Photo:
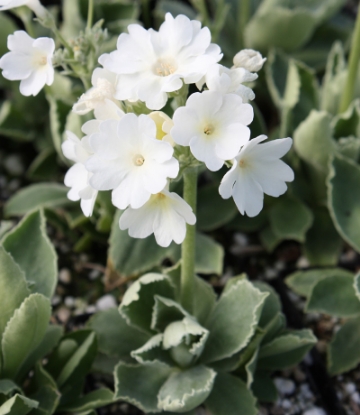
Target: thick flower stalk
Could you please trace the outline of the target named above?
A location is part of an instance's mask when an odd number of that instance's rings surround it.
[[[54,69],[52,64],[52,60],[55,48],[55,44],[53,39],[44,37],[42,38],[34,39],[28,35],[25,31],[17,31],[8,37],[8,47],[10,51],[3,56],[0,60],[0,67],[3,71],[2,74],[6,79],[13,80],[20,80],[20,90],[21,94],[26,96],[33,95],[37,95],[46,84],[51,85],[54,80]]]

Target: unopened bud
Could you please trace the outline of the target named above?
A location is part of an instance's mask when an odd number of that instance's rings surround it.
[[[243,68],[251,72],[258,72],[262,67],[266,60],[260,53],[254,50],[250,49],[244,49],[239,52],[235,55],[233,59],[234,67],[239,68]]]

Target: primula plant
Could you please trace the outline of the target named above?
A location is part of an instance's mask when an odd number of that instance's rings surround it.
[[[6,98],[0,109],[0,134],[38,154],[26,172],[26,181],[34,182],[10,197],[3,208],[7,219],[0,225],[0,351],[0,415],[71,413],[93,415],[98,407],[124,402],[135,406],[140,413],[232,415],[257,415],[262,402],[276,402],[280,389],[273,377],[299,364],[318,340],[304,323],[294,325],[292,311],[301,308],[301,299],[291,310],[283,281],[273,283],[258,275],[246,275],[241,261],[232,269],[231,258],[240,246],[230,246],[233,233],[243,242],[246,232],[270,254],[291,239],[301,253],[300,264],[325,268],[296,271],[286,281],[289,288],[306,300],[305,311],[344,318],[326,349],[328,374],[333,375],[355,368],[360,361],[360,276],[340,268],[339,253],[360,249],[358,199],[355,190],[360,184],[360,108],[359,99],[360,17],[351,42],[353,19],[343,17],[343,0],[186,1],[69,0],[47,7],[38,0],[0,0],[0,33],[8,42],[0,45],[1,87]],[[60,284],[56,290],[57,257],[46,232],[54,238],[62,270],[81,252],[84,266],[104,273],[103,284],[93,281],[80,293],[90,301],[109,290],[119,298],[119,307],[87,307],[78,324],[76,318],[61,326],[51,311],[64,291]],[[17,165],[5,160],[5,167],[16,172]],[[77,263],[73,272],[81,274],[83,268]],[[283,275],[294,272],[295,261]],[[18,225],[11,219],[24,216]],[[87,255],[98,263],[87,263]],[[107,258],[102,254],[108,242]]]

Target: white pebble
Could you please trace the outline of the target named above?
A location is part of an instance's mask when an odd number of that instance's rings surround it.
[[[303,413],[302,415],[327,415],[325,411],[321,408],[317,407],[314,407],[304,412]]]
[[[75,303],[75,298],[71,296],[69,296],[65,298],[64,302],[66,306],[70,308],[74,307]]]
[[[288,379],[280,378],[275,378],[274,381],[276,387],[280,394],[284,395],[288,395],[293,393],[295,390],[295,384],[292,380]]]
[[[286,399],[284,399],[281,404],[281,406],[285,409],[290,409],[292,406],[292,402],[290,400]]]
[[[106,310],[112,308],[116,308],[117,306],[117,304],[115,299],[112,295],[108,294],[110,295],[105,295],[97,300],[96,304],[96,308],[101,311]]]
[[[356,392],[356,385],[354,383],[350,382],[344,385],[344,387],[345,391],[350,395],[355,392]]]
[[[66,268],[64,268],[59,271],[59,278],[60,282],[64,283],[65,284],[69,284],[71,281],[71,275],[70,271]]]

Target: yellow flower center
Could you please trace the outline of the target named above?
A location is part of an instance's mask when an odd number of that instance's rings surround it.
[[[136,155],[135,155],[133,159],[134,165],[138,166],[142,166],[144,164],[145,160],[143,156],[138,154]]]
[[[45,66],[47,63],[47,57],[45,56],[41,56],[39,60],[39,65],[41,66]]]
[[[245,168],[247,164],[245,160],[244,159],[240,159],[242,160],[239,160],[238,164],[240,168]]]
[[[211,124],[207,124],[204,128],[203,132],[205,133],[203,134],[210,135],[214,132],[215,129],[213,125]]]
[[[168,76],[172,74],[176,71],[177,67],[176,62],[172,59],[159,59],[155,64],[153,68],[154,73],[159,76],[164,77]]]

